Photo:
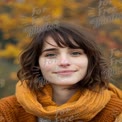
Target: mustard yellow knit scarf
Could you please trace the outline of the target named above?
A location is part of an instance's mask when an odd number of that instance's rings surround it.
[[[52,102],[52,88],[49,84],[44,87],[43,91],[45,94],[45,95],[41,93],[37,94],[34,93],[28,89],[25,82],[23,85],[19,85],[22,83],[19,81],[16,86],[16,94],[17,100],[22,106],[25,110],[27,112],[39,117],[51,120],[64,121],[76,121],[80,120],[85,121],[89,121],[99,113],[105,106],[109,101],[111,97],[112,94],[116,94],[118,97],[122,99],[122,91],[115,87],[114,85],[110,84],[109,85],[109,89],[107,90],[103,90],[99,93],[88,90],[85,90],[82,94],[80,90],[75,93],[67,102],[62,105],[58,106],[53,100]]]

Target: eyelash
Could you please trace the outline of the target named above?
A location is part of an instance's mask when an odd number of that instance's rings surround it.
[[[54,55],[55,54],[53,54],[49,53],[51,54],[46,54],[45,57],[50,57],[50,55]],[[53,56],[51,56],[51,57],[52,57]]]
[[[74,52],[71,54],[76,53],[79,55],[83,54],[80,52]]]
[[[52,55],[57,55],[53,53],[48,53],[50,54],[46,54],[45,57],[55,57],[53,56],[49,56]],[[77,53],[79,55],[83,54],[80,52],[72,52],[72,54],[75,53],[76,54]]]

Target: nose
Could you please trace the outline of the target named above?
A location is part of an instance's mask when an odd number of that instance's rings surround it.
[[[61,66],[65,67],[70,65],[70,63],[69,59],[67,55],[62,55],[61,57],[60,55],[59,62],[59,66]]]

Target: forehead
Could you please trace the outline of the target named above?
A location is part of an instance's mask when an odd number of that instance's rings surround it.
[[[55,41],[51,36],[48,36],[45,41],[43,46],[44,48],[49,47],[55,46],[58,47],[58,46]]]

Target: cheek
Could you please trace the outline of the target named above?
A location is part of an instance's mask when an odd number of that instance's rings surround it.
[[[78,60],[77,59],[75,63],[78,67],[83,68],[87,68],[88,66],[88,59],[86,57],[84,58]]]
[[[53,59],[54,60],[47,60],[49,59],[45,60],[44,66],[46,67],[50,67],[48,68],[55,66],[57,61]]]
[[[88,64],[88,60],[86,59],[82,61],[81,64],[82,67],[86,67],[87,69]]]
[[[52,60],[50,60],[40,59],[39,62],[40,67],[42,72],[44,72],[55,71],[56,67],[56,62]]]

